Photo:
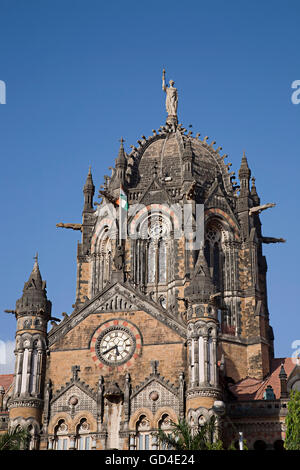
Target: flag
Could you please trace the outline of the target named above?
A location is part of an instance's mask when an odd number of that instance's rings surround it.
[[[128,211],[128,206],[127,197],[121,185],[120,188],[120,195],[117,201],[117,203],[120,208],[125,210]]]
[[[117,201],[117,205],[119,206],[119,240],[126,239],[127,231],[127,219],[128,203],[126,194],[123,189],[121,185],[120,188],[120,195]]]

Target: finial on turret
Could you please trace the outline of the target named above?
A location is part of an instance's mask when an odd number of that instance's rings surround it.
[[[33,259],[35,260],[34,267],[37,266],[38,266],[38,253],[37,251]]]
[[[119,167],[122,166],[122,167],[126,165],[126,157],[123,143],[124,144],[125,141],[122,136],[120,140],[119,139],[120,145],[120,146],[117,159],[116,160],[116,167],[119,166]]]

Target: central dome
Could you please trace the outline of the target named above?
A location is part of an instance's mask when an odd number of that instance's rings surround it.
[[[128,189],[143,190],[153,179],[154,175],[157,175],[161,182],[165,184],[167,187],[180,186],[186,181],[192,181],[203,188],[210,186],[217,177],[220,182],[222,181],[224,189],[228,196],[233,196],[235,188],[232,181],[234,173],[229,173],[230,162],[227,166],[224,162],[227,155],[222,156],[218,153],[222,148],[214,149],[215,142],[208,144],[208,136],[200,141],[199,134],[194,138],[191,131],[187,133],[187,130],[180,125],[176,126],[168,126],[163,126],[157,131],[153,130],[153,134],[147,138],[143,135],[141,140],[138,140],[138,147],[131,146],[133,151],[127,156],[127,170],[126,172]]]

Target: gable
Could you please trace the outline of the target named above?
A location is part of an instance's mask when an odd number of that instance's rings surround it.
[[[153,378],[153,380],[145,386],[141,388],[138,392],[134,393],[131,399],[131,413],[134,414],[137,410],[141,408],[145,408],[150,409],[154,414],[157,409],[165,407],[171,407],[179,416],[180,406],[180,402],[179,398],[175,392],[171,391],[171,387],[167,387],[163,384],[157,378]]]
[[[96,400],[81,387],[76,383],[60,392],[55,396],[53,398],[50,405],[51,409],[51,414],[63,412],[76,413],[83,410],[86,411],[90,411],[93,415],[97,415],[97,405]]]
[[[136,310],[145,312],[162,323],[170,328],[181,337],[186,338],[186,332],[185,325],[175,318],[161,307],[142,294],[136,291],[128,285],[120,283],[116,283],[105,288],[102,292],[97,294],[92,300],[87,301],[85,305],[79,310],[72,313],[70,317],[66,317],[60,324],[53,327],[48,334],[49,344],[50,346],[63,337],[91,314],[97,314],[124,311],[132,311]]]

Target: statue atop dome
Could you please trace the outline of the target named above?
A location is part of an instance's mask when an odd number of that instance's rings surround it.
[[[177,89],[173,86],[175,82],[172,80],[169,81],[169,86],[166,86],[165,77],[165,69],[163,69],[162,82],[162,88],[165,93],[166,91],[166,108],[168,115],[167,122],[171,121],[173,122],[177,122],[177,116],[178,96]]]

